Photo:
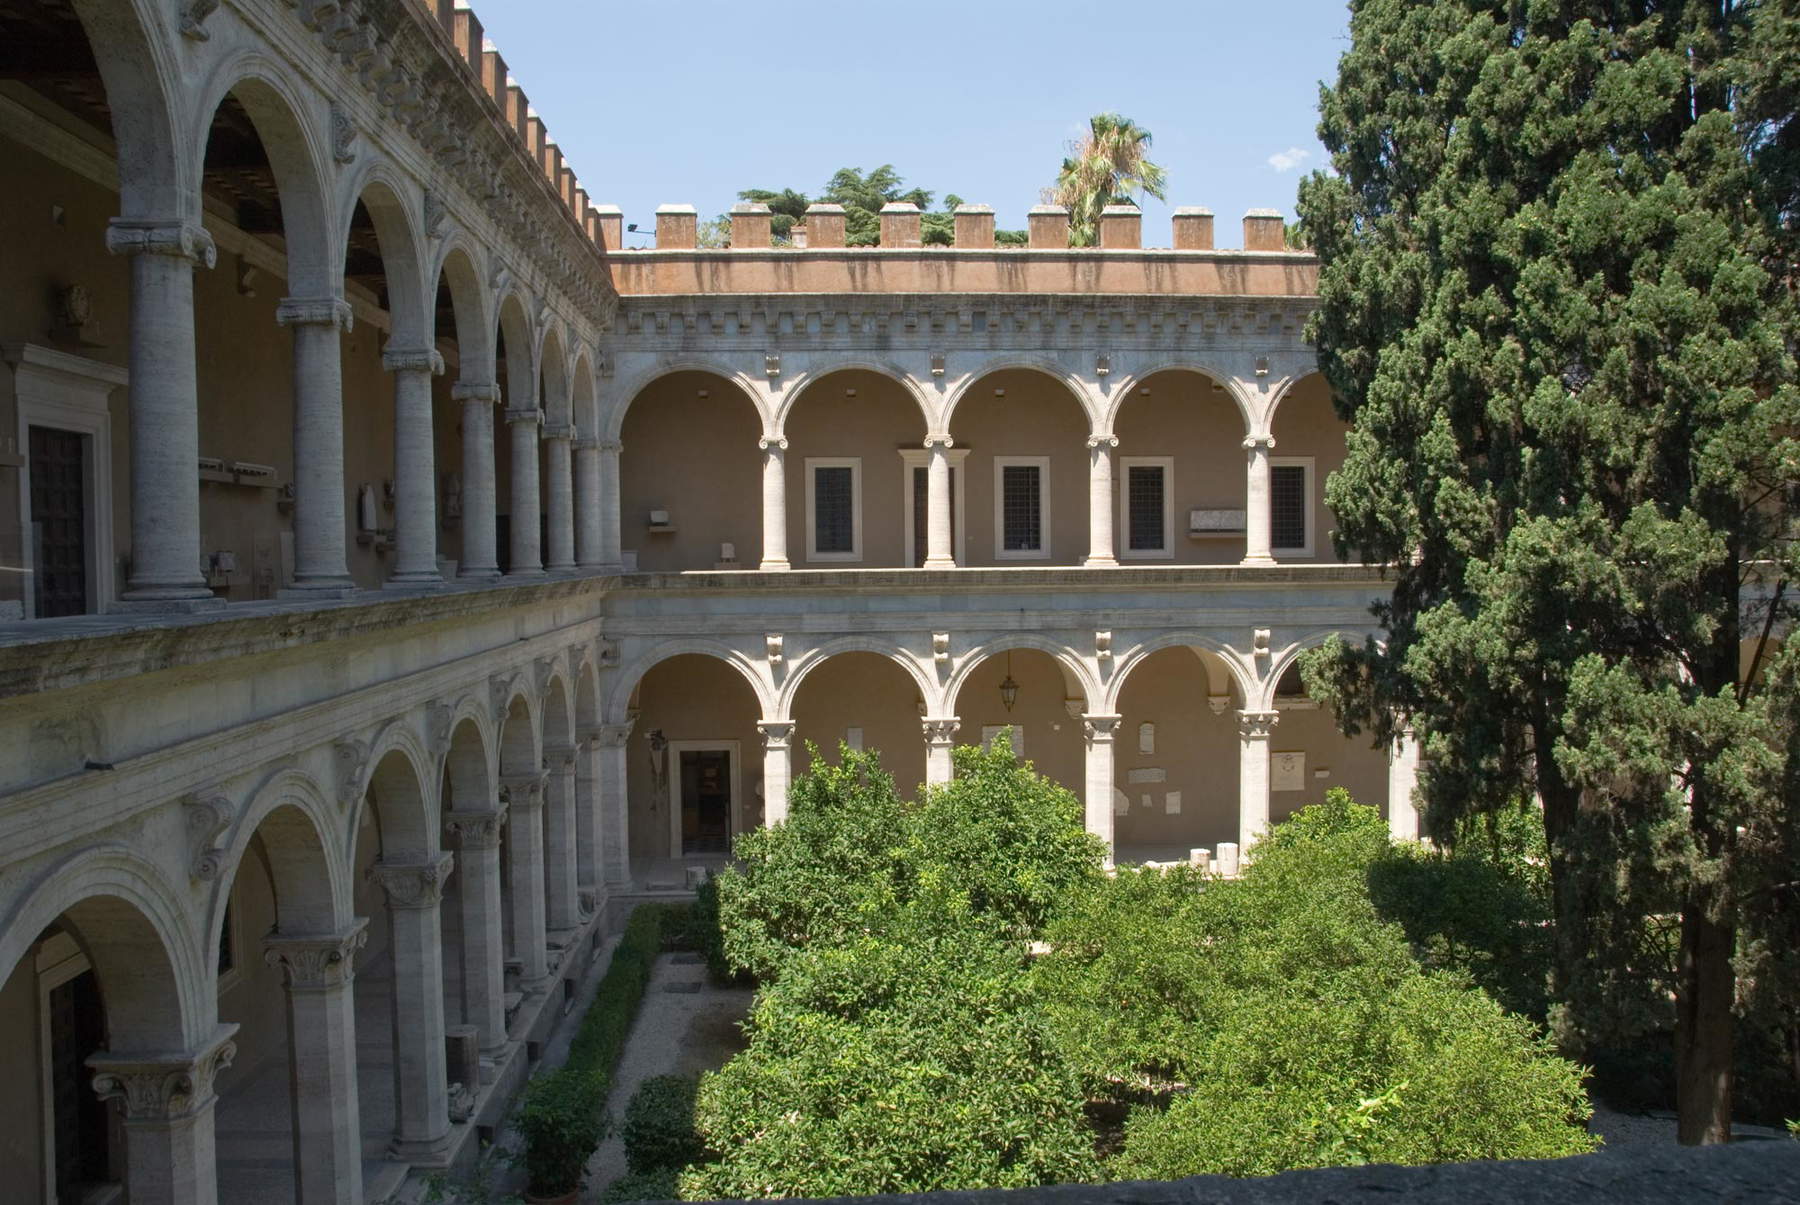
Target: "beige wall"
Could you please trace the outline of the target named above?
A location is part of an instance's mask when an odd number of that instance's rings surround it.
[[[1286,751],[1303,751],[1306,755],[1304,787],[1301,791],[1270,791],[1270,822],[1277,822],[1303,807],[1323,802],[1327,790],[1338,786],[1348,790],[1356,802],[1386,811],[1387,759],[1384,751],[1370,747],[1369,736],[1345,737],[1338,731],[1333,713],[1325,708],[1307,709],[1284,707],[1269,743],[1271,755]]]
[[[999,686],[1007,674],[1007,655],[1003,652],[990,657],[975,668],[958,693],[954,713],[960,720],[957,744],[980,744],[983,726],[1010,725],[1022,731],[1024,758],[1034,764],[1038,772],[1081,795],[1085,778],[1085,741],[1080,713],[1087,708],[1076,687],[1068,681],[1060,664],[1046,653],[1019,648],[1011,653],[1011,675],[1020,687],[1015,707],[1009,712],[1002,703]],[[1072,711],[1064,701],[1077,699]]]
[[[236,975],[228,978],[219,998],[219,1020],[240,1025],[236,1038],[238,1049],[232,1074],[220,1079],[219,1089],[228,1109],[235,1085],[247,1085],[266,1064],[287,1062],[287,1037],[284,989],[280,970],[265,965],[259,941],[276,926],[275,899],[260,838],[253,838],[231,886],[231,908],[236,944]]]
[[[733,383],[707,373],[679,372],[657,380],[638,394],[626,414],[621,431],[621,548],[637,551],[641,570],[712,569],[722,542],[733,542],[741,567],[754,569],[760,561],[762,548],[760,424],[754,406]],[[669,534],[650,534],[646,517],[651,509],[669,510],[677,531]],[[798,476],[792,450],[788,460],[790,482]],[[790,559],[800,546],[790,544]]]
[[[789,561],[795,566],[882,568],[907,566],[910,551],[905,544],[904,479],[899,449],[921,449],[926,430],[924,416],[907,390],[893,379],[867,370],[832,373],[807,386],[795,403],[784,428],[790,444],[786,454]],[[857,561],[811,560],[807,529],[807,463],[808,457],[859,458],[862,496],[862,557]]]
[[[738,741],[740,752],[738,812],[734,832],[760,824],[761,814],[762,745],[756,726],[760,714],[753,692],[737,671],[715,658],[695,653],[675,656],[652,667],[637,688],[638,717],[630,736],[627,753],[629,801],[630,855],[634,858],[664,858],[670,854],[670,823],[667,797],[657,797],[652,789],[647,737],[652,730],[661,730],[668,741]],[[671,754],[669,780],[674,783],[678,768]]]
[[[1276,444],[1272,456],[1277,460],[1284,457],[1311,457],[1315,463],[1311,486],[1313,554],[1310,558],[1277,552],[1277,560],[1337,562],[1330,535],[1337,522],[1324,503],[1325,478],[1344,464],[1348,427],[1334,415],[1329,387],[1321,374],[1314,373],[1300,379],[1281,401],[1272,426]]]
[[[862,748],[880,751],[882,764],[903,797],[913,799],[924,779],[926,757],[917,684],[905,670],[884,655],[853,651],[834,656],[810,672],[798,688],[792,709],[795,722],[793,771],[797,775],[807,772],[810,763],[803,744],[810,740],[830,764],[839,762],[839,745],[850,727],[862,728]]]
[[[1234,691],[1223,713],[1215,715],[1208,702],[1209,670],[1194,650],[1178,647],[1158,651],[1134,666],[1121,691],[1119,713],[1124,717],[1115,734],[1115,786],[1129,798],[1129,811],[1115,815],[1115,843],[1123,853],[1135,847],[1155,847],[1160,861],[1185,855],[1188,849],[1238,840],[1239,780],[1238,712],[1243,702]],[[1153,725],[1154,752],[1140,753],[1140,727],[1146,723]],[[1166,778],[1160,782],[1131,782],[1131,772],[1162,771]],[[1178,791],[1180,812],[1168,813],[1168,794]],[[1224,668],[1216,667],[1212,676],[1223,683]]]
[[[1157,564],[1235,564],[1244,557],[1244,534],[1190,538],[1187,533],[1190,509],[1243,509],[1246,497],[1246,454],[1241,444],[1246,432],[1243,418],[1229,391],[1214,388],[1211,379],[1194,372],[1176,371],[1151,375],[1123,403],[1113,425],[1120,442],[1114,454],[1116,553],[1122,562]],[[1126,510],[1117,487],[1126,480],[1126,457],[1172,457],[1170,558],[1146,558],[1141,562],[1127,553]]]
[[[0,1167],[4,1167],[7,1180],[25,1201],[43,1180],[42,1071],[38,1009],[39,986],[35,965],[38,945],[29,948],[0,989],[0,1082],[8,1086],[0,1096]]]
[[[1077,565],[1087,556],[1089,541],[1088,518],[1089,478],[1087,440],[1090,426],[1081,405],[1063,384],[1045,374],[1028,370],[1005,370],[982,377],[971,385],[951,418],[951,432],[957,448],[970,451],[966,461],[966,564],[973,566]],[[996,456],[1049,456],[1051,555],[1048,559],[996,559],[994,509]],[[1005,390],[1004,396],[993,395],[996,388]]]

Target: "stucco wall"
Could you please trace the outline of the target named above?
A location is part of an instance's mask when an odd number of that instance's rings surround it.
[[[910,550],[905,544],[904,480],[900,448],[921,449],[926,432],[924,416],[900,383],[867,370],[832,373],[808,386],[795,402],[785,427],[789,445],[786,455],[788,538],[789,560],[795,565],[890,567],[908,567]],[[814,562],[807,534],[808,458],[857,458],[860,462],[862,525],[861,558],[851,562],[826,557]]]
[[[1060,381],[1031,370],[1002,370],[973,383],[952,417],[951,432],[957,448],[966,448],[967,556],[965,563],[972,566],[1077,565],[1087,555],[1089,543],[1088,512],[1089,476],[1087,446],[1089,422],[1078,401]],[[1050,557],[1020,560],[996,556],[995,499],[995,457],[1049,456],[1049,489]]]
[[[810,672],[797,692],[792,710],[796,726],[793,739],[795,775],[806,772],[809,765],[803,742],[813,741],[829,763],[839,761],[839,746],[849,727],[861,728],[863,749],[880,751],[883,768],[892,776],[902,797],[913,798],[925,777],[925,745],[920,721],[919,692],[915,680],[888,657],[873,653],[849,652],[834,656]]]
[[[621,432],[621,547],[636,552],[640,570],[712,569],[722,542],[733,542],[741,566],[755,569],[762,552],[760,428],[753,405],[734,385],[710,374],[681,371],[655,381],[632,402]],[[646,520],[651,509],[668,510],[676,528],[673,533],[652,534]],[[790,483],[799,474],[790,468]]]

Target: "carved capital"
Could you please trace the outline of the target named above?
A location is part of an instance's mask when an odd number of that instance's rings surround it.
[[[771,664],[778,664],[782,662],[784,657],[784,636],[779,633],[767,633],[765,637],[765,645],[766,657]]]
[[[504,775],[501,779],[500,796],[502,801],[515,811],[528,811],[543,807],[546,775],[541,772],[536,774]]]
[[[1241,443],[1245,450],[1254,450],[1258,449],[1273,450],[1277,444],[1275,438],[1269,434],[1246,436]]]
[[[572,442],[575,438],[575,428],[568,424],[557,424],[545,423],[540,436],[544,441],[559,441]]]
[[[622,724],[602,725],[596,729],[596,738],[601,747],[617,749],[626,747],[635,722],[629,721]]]
[[[344,930],[334,934],[291,936],[272,934],[264,939],[264,955],[267,965],[281,968],[288,990],[320,990],[349,985],[354,977],[354,956],[368,941],[368,920],[358,917]]]
[[[1120,442],[1119,437],[1112,434],[1101,434],[1097,435],[1090,435],[1086,441],[1088,449],[1096,449],[1104,446],[1109,449],[1117,448]]]
[[[950,634],[946,632],[936,632],[931,635],[932,652],[934,663],[940,666],[948,666],[950,654]]]
[[[497,849],[508,813],[507,808],[503,805],[494,810],[462,812],[452,810],[445,815],[445,827],[463,850]]]
[[[928,450],[937,445],[947,449],[954,447],[954,441],[951,435],[947,433],[937,434],[927,435],[923,442],[923,447]]]
[[[1087,740],[1096,744],[1109,743],[1113,740],[1116,728],[1123,721],[1123,716],[1118,714],[1082,714],[1082,719]]]
[[[766,452],[771,450],[783,452],[789,447],[787,439],[779,437],[765,437],[758,439],[758,448]]]
[[[785,750],[789,748],[795,725],[792,721],[759,721],[755,727],[763,739],[765,750],[772,751]]]
[[[441,354],[434,349],[398,349],[390,347],[382,353],[383,368],[390,372],[426,372],[433,376],[440,375],[445,371],[445,364]]]
[[[157,255],[181,258],[210,269],[216,265],[217,253],[213,237],[201,226],[178,221],[159,222],[114,218],[109,224],[106,234],[106,247],[110,254],[124,256]]]
[[[353,312],[348,302],[335,298],[311,299],[285,298],[278,304],[276,311],[276,321],[281,326],[334,325],[346,332],[352,331],[354,319]]]
[[[598,451],[601,442],[595,437],[576,435],[571,441],[572,449],[577,452],[590,451]]]
[[[952,744],[960,727],[960,717],[928,717],[921,720],[923,733],[928,745],[937,746],[946,746]]]
[[[235,818],[235,806],[230,798],[216,792],[202,791],[182,797],[189,847],[189,866],[191,878],[198,882],[215,880],[221,871],[225,854],[222,841]]]
[[[379,860],[368,868],[368,880],[378,883],[384,890],[390,907],[405,909],[426,909],[435,907],[441,902],[444,884],[453,868],[454,856],[446,852],[433,859],[419,863],[395,863]]]
[[[483,403],[491,405],[496,404],[501,400],[501,391],[497,383],[459,382],[451,387],[451,397],[453,401]]]
[[[616,455],[622,451],[622,443],[615,439],[601,439],[596,441],[600,452]]]
[[[1279,712],[1274,710],[1260,711],[1243,710],[1239,712],[1239,724],[1240,738],[1246,740],[1264,740],[1270,737],[1280,718]]]
[[[542,409],[535,407],[527,408],[509,408],[503,412],[504,421],[510,425],[517,426],[523,424],[531,424],[535,425],[541,422],[544,416]]]
[[[544,761],[546,773],[560,773],[573,769],[578,752],[578,746],[571,744],[547,744],[544,749]]]
[[[94,1074],[93,1087],[102,1100],[118,1100],[127,1121],[177,1121],[191,1116],[207,1108],[214,1101],[216,1077],[233,1063],[237,1048],[233,1038],[238,1028],[236,1024],[221,1025],[212,1041],[195,1053],[172,1057],[115,1055],[102,1049],[86,1059],[86,1065]]]
[[[602,667],[613,667],[619,664],[619,647],[617,641],[606,637],[601,637],[598,642],[598,664]]]

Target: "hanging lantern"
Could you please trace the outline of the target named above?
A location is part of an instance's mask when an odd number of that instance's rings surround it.
[[[1006,711],[1010,713],[1016,703],[1020,688],[1019,684],[1011,677],[1011,653],[1009,648],[1007,652],[1006,674],[999,686],[1001,700]]]

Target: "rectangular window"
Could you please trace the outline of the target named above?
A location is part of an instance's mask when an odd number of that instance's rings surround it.
[[[808,458],[806,462],[808,550],[808,559],[815,561],[856,561],[861,559],[861,527],[860,459],[854,458]]]
[[[1274,551],[1310,556],[1313,550],[1310,517],[1312,458],[1271,459],[1270,468],[1270,498],[1271,544]]]
[[[995,504],[996,508],[996,559],[1047,559],[1050,554],[1049,465],[1047,457],[996,458]]]
[[[1121,462],[1119,514],[1123,528],[1122,555],[1132,558],[1167,558],[1173,556],[1170,533],[1172,526],[1172,457],[1124,457]]]

